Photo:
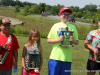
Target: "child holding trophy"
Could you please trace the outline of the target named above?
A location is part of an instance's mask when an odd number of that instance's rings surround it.
[[[75,26],[69,23],[66,23],[69,21],[70,15],[72,12],[72,10],[67,7],[62,7],[60,10],[60,14],[61,22],[54,24],[51,29],[47,37],[48,38],[47,41],[49,43],[53,43],[53,48],[51,53],[50,58],[48,62],[49,71],[48,75],[70,75],[71,73],[71,69],[72,55],[73,49],[72,44],[78,45],[77,44],[79,43],[78,38],[78,34],[76,29]],[[72,36],[70,33],[72,31],[74,32]]]
[[[12,64],[16,70],[17,68],[18,54],[18,50],[16,49],[19,49],[19,45],[16,37],[14,36],[16,35],[14,35],[10,33],[9,34],[11,21],[7,18],[2,18],[0,21],[0,30],[1,28],[0,37],[0,75],[12,75]],[[14,55],[14,59],[15,59],[13,64],[13,57]]]
[[[29,37],[27,42],[24,46],[23,48],[22,61],[22,74],[20,75],[36,75],[34,74],[39,75],[40,75],[39,72],[41,70],[43,61],[43,51],[42,47],[40,43],[40,34],[38,30],[36,29],[32,29],[29,34]],[[25,58],[26,55],[26,60]]]
[[[84,47],[88,49],[89,51],[89,55],[87,63],[87,68],[88,72],[87,70],[87,75],[95,75],[96,71],[99,70],[99,75],[100,75],[100,19],[98,22],[99,27],[98,25],[98,29],[90,31],[87,36],[84,44]]]

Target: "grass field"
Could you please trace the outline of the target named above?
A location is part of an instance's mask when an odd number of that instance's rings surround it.
[[[84,48],[84,40],[79,40],[79,45],[74,46],[76,45],[74,45],[73,56],[73,60],[71,70],[74,71],[70,74],[73,75],[86,75],[86,66],[88,57],[88,53],[89,53],[87,49]],[[47,41],[47,39],[41,38],[41,44],[43,48],[43,65],[42,69],[40,73],[42,75],[48,75],[48,62],[52,47],[52,44],[48,44]],[[22,69],[21,60],[23,47],[26,42],[28,38],[29,37],[25,37],[17,36],[18,41],[20,46],[20,49],[18,51],[18,69],[17,73],[12,73],[12,75],[21,75],[21,67]],[[95,74],[97,75],[99,73]]]

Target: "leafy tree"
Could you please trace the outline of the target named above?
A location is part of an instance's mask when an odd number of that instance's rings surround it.
[[[18,0],[19,1],[15,1],[15,5],[19,5],[20,7],[24,6],[22,4],[22,2],[21,2]]]
[[[59,15],[59,12],[62,7],[59,3],[56,7],[57,8],[56,11],[57,15]]]
[[[39,14],[40,14],[45,11],[46,4],[44,3],[40,3],[38,6],[39,10]]]
[[[10,3],[11,5],[12,0],[1,0],[1,4],[8,5],[8,7]]]
[[[79,18],[83,17],[82,16],[82,13],[81,12],[77,12],[77,15],[75,15]]]
[[[73,12],[74,7],[75,6],[71,6],[69,7]]]
[[[76,12],[74,12],[71,14],[75,17],[77,17]]]
[[[75,6],[73,10],[74,12],[78,12],[79,11],[79,7],[77,6]]]
[[[29,11],[30,12],[32,12],[33,9],[33,14],[39,14],[39,10],[38,5],[35,5],[31,7]]]
[[[30,8],[29,11],[30,14],[34,13],[34,12],[33,8]]]
[[[18,13],[23,16],[27,16],[27,10],[25,8],[20,12]]]
[[[50,11],[51,7],[50,5],[46,5],[45,10],[46,11]]]
[[[91,16],[91,12],[87,10],[85,10],[84,13],[84,17],[89,18],[90,20]]]
[[[97,5],[93,5],[91,2],[90,5],[87,5],[82,9],[90,11],[91,12],[97,12]]]
[[[52,13],[50,14],[57,15],[58,13],[58,11],[57,6],[53,5],[55,6],[52,6],[50,12]]]
[[[17,5],[15,7],[15,12],[20,12],[20,7],[21,6]]]
[[[28,5],[26,5],[24,9],[28,12],[29,12],[30,6]]]
[[[84,10],[85,11],[82,7],[81,10],[80,8],[78,12],[82,12],[82,14]]]

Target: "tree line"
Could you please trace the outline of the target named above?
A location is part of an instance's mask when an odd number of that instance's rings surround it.
[[[17,8],[16,11],[16,12],[20,12],[19,8],[22,7],[23,7],[23,8],[25,12],[22,12],[25,14],[26,13],[27,16],[27,13],[32,14],[43,14],[41,13],[46,11],[47,13],[47,11],[51,13],[53,15],[59,15],[59,10],[63,7],[65,6],[63,5],[58,4],[53,6],[49,5],[47,5],[44,3],[39,3],[39,4],[27,2],[25,1],[26,2],[22,2],[18,0],[0,0],[0,4],[2,5],[11,6],[15,6]],[[100,17],[100,5],[98,5],[98,6],[91,3],[88,5],[86,5],[82,8],[77,7],[79,6],[71,6],[68,8],[72,9],[73,13],[72,14],[74,17],[79,18],[83,17],[91,19],[99,19]]]

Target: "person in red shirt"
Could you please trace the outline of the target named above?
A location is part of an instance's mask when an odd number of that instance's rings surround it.
[[[2,18],[0,21],[0,30],[1,28],[0,36],[0,75],[12,75],[12,64],[15,68],[16,69],[17,68],[18,54],[18,49],[20,48],[16,37],[14,36],[16,35],[14,35],[10,33],[9,34],[11,21],[7,18]],[[2,59],[3,61],[3,59],[5,55],[6,55],[6,59],[5,57],[3,64],[1,61]],[[14,59],[15,59],[13,64],[13,57],[14,55]],[[6,54],[7,52],[8,49],[9,51],[7,55]]]
[[[95,24],[95,20],[93,20],[92,24]]]

